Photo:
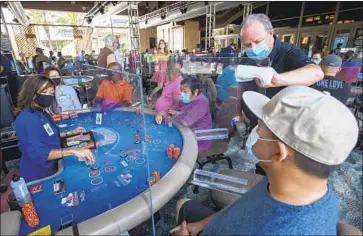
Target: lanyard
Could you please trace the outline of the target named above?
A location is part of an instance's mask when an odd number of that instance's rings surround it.
[[[47,123],[41,115],[40,115],[38,111],[34,111],[40,119],[43,125],[45,125],[49,123],[50,123],[54,126],[52,127],[55,127],[58,132],[58,136],[60,137],[60,131],[58,127],[50,116],[50,115],[44,112],[40,112],[46,117],[48,121]]]

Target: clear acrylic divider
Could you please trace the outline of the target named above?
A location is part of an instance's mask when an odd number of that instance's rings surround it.
[[[96,160],[97,169],[94,174],[90,175],[90,186],[96,190],[86,193],[86,199],[98,205],[97,209],[92,210],[94,219],[92,229],[97,227],[97,234],[124,233],[141,224],[153,215],[152,196],[150,187],[158,182],[162,171],[158,171],[158,166],[150,167],[151,163],[157,163],[155,151],[148,151],[154,146],[148,147],[150,143],[157,143],[168,135],[158,134],[154,117],[151,110],[146,110],[143,91],[142,76],[121,70],[121,66],[116,63],[112,63],[106,68],[88,65],[83,65],[81,70],[74,70],[67,76],[63,76],[61,85],[73,87],[76,93],[82,108],[74,110],[62,107],[59,101],[58,111],[68,115],[74,127],[80,126],[85,128],[87,132],[92,131],[96,143],[91,148]],[[73,220],[80,226],[80,232],[92,233],[86,229],[82,229],[82,225],[89,225],[88,218],[73,211]],[[160,153],[166,154],[166,147],[160,146]],[[154,225],[152,227],[153,236],[155,234]],[[100,222],[108,222],[101,226]],[[131,215],[131,211],[138,213]]]
[[[218,128],[216,129],[198,130],[197,130],[194,132],[198,141],[207,140],[214,140],[227,139],[229,135],[229,132],[227,128]]]
[[[229,193],[236,195],[240,195],[246,193],[247,189],[248,180],[246,179],[220,174],[214,172],[202,170],[200,169],[196,169],[193,175],[193,179],[189,182],[192,184],[202,187],[219,191]]]
[[[214,172],[196,169],[194,172],[193,179],[190,183],[206,188],[227,192],[234,194],[241,194],[245,192],[245,189],[238,186],[233,186],[233,184],[240,183],[248,180],[239,180],[238,178],[217,174],[220,170],[229,168],[223,159],[224,153],[213,153],[213,150],[221,150],[221,148],[216,148],[213,145],[219,145],[223,142],[214,142],[220,140],[224,140],[228,142],[235,129],[243,139],[240,146],[244,148],[244,143],[248,135],[246,126],[242,124],[242,120],[234,120],[234,118],[242,116],[241,111],[242,87],[255,91],[264,92],[264,89],[259,88],[255,82],[256,78],[260,80],[262,84],[269,84],[271,81],[275,72],[271,67],[271,62],[269,58],[261,60],[256,60],[246,57],[238,57],[234,54],[229,55],[225,54],[214,55],[210,54],[194,55],[190,55],[179,56],[175,61],[181,63],[182,67],[181,71],[184,77],[193,77],[199,80],[201,84],[201,92],[208,98],[213,122],[213,127],[207,128],[200,130],[194,130],[197,141],[212,141],[212,145],[207,151],[212,155],[210,158],[216,158],[218,164],[218,168],[208,168],[213,162],[203,167]],[[218,160],[222,160],[219,164]]]

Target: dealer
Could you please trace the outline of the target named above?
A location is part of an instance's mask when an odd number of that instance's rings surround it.
[[[280,41],[274,33],[272,25],[269,18],[264,14],[251,14],[243,22],[241,28],[241,41],[246,49],[246,52],[244,56],[249,58],[256,62],[269,61],[268,65],[273,68],[275,72],[270,83],[264,86],[262,84],[259,80],[242,83],[243,91],[251,90],[254,91],[265,92],[262,90],[266,89],[266,97],[271,98],[281,90],[287,86],[296,85],[302,85],[309,86],[324,78],[324,74],[320,67],[314,64],[302,50],[291,44]],[[242,101],[242,109],[251,122],[250,126],[251,130],[257,123],[257,117],[252,114]]]

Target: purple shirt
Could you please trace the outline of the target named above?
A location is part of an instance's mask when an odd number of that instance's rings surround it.
[[[191,103],[186,104],[179,101],[172,109],[181,113],[173,118],[178,122],[178,123],[190,128],[194,131],[199,130],[212,129],[212,118],[210,113],[209,102],[207,98],[201,93],[191,101]],[[200,152],[209,149],[212,144],[211,139],[206,141],[198,141],[198,151]]]
[[[155,110],[158,112],[166,112],[180,100],[180,84],[182,80],[182,76],[179,76],[174,79],[166,83],[163,89],[162,94],[155,104]]]

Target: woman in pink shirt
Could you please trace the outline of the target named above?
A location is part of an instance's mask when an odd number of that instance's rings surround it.
[[[167,111],[173,106],[180,101],[180,85],[183,78],[182,79],[181,72],[181,66],[178,62],[168,66],[168,74],[169,80],[165,85],[163,89],[162,94],[157,100],[155,105],[155,109],[158,113],[162,113]]]

